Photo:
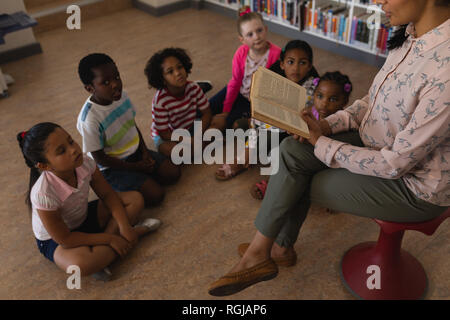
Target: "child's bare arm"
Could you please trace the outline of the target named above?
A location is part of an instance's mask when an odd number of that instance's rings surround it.
[[[136,129],[138,133],[139,137],[139,148],[142,154],[144,159],[151,159],[151,157],[149,153],[142,135],[138,127],[136,125]]]
[[[94,159],[97,163],[103,166],[115,169],[138,171],[152,173],[153,167],[154,162],[150,161],[129,162],[107,155],[102,148],[101,150],[91,152]],[[150,156],[146,147],[145,142],[138,128],[136,127],[139,137],[139,145],[138,147],[142,154],[144,161],[148,159],[152,160]]]
[[[226,121],[228,114],[229,113],[221,113],[213,116],[211,121],[210,128],[215,128],[221,131],[225,130],[226,128]]]
[[[212,112],[210,108],[209,107],[201,111],[202,115],[201,119],[202,123],[202,133],[204,133],[209,127],[211,123],[212,116]]]
[[[114,157],[112,157],[106,154],[103,149],[91,152],[92,155],[95,161],[102,166],[118,169],[133,170],[130,166],[130,163],[128,163],[124,161]]]
[[[115,169],[127,170],[134,171],[147,172],[151,173],[153,169],[145,163],[141,161],[137,162],[129,162],[113,157],[109,156],[104,153],[103,149],[97,151],[91,152],[94,159],[97,163],[103,166]]]
[[[159,131],[159,134],[162,139],[166,141],[171,141],[172,131],[168,129],[167,130],[161,131]]]
[[[96,168],[91,180],[90,184],[93,190],[102,201],[107,208],[111,213],[113,217],[119,226],[120,234],[126,239],[134,245],[137,243],[138,238],[137,234],[135,234],[126,214],[126,211],[121,200],[116,192],[112,188],[108,183],[100,172],[98,168]]]

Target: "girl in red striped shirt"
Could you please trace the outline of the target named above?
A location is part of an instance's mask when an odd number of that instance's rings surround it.
[[[211,126],[212,114],[208,100],[202,90],[197,83],[186,80],[192,68],[192,62],[190,58],[184,50],[180,48],[166,48],[153,55],[148,62],[144,70],[148,80],[149,85],[157,90],[152,102],[152,137],[159,152],[169,157],[173,148],[177,145],[178,141],[172,141],[172,134],[175,129],[186,129],[190,131],[192,138],[193,136],[194,120],[199,119],[202,123],[202,133]]]

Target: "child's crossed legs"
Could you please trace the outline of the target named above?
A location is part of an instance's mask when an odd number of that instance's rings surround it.
[[[106,245],[88,246],[82,246],[74,248],[64,248],[59,244],[54,253],[54,260],[57,266],[63,270],[66,271],[69,266],[74,265],[79,266],[82,276],[93,274],[103,269],[113,262],[118,255],[111,246]],[[137,223],[138,217],[144,206],[144,201],[140,193],[132,191],[130,192],[117,193],[124,206],[129,223],[133,225]],[[97,216],[98,224],[103,233],[119,235],[119,230],[117,222],[113,219],[110,211],[105,206],[100,199],[97,208]],[[140,237],[149,232],[148,228],[142,227],[136,227],[136,231]]]

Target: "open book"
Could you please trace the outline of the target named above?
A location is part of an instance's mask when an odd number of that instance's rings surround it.
[[[308,126],[305,121],[301,118],[300,113],[305,107],[307,99],[306,89],[290,80],[282,76],[263,67],[259,67],[257,71],[253,74],[250,95],[252,117],[256,119],[306,138],[310,138]]]

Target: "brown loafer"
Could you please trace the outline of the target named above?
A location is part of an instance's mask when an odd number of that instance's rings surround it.
[[[294,250],[294,253],[286,257],[280,258],[272,258],[275,263],[279,266],[286,267],[290,267],[295,265],[297,260],[297,255]],[[243,256],[247,249],[249,245],[249,243],[243,243],[238,246],[238,252],[241,258]]]
[[[225,296],[234,294],[258,282],[270,280],[276,277],[278,273],[278,267],[271,258],[263,262],[239,272],[229,273],[212,283],[208,291],[210,295],[217,296]]]

